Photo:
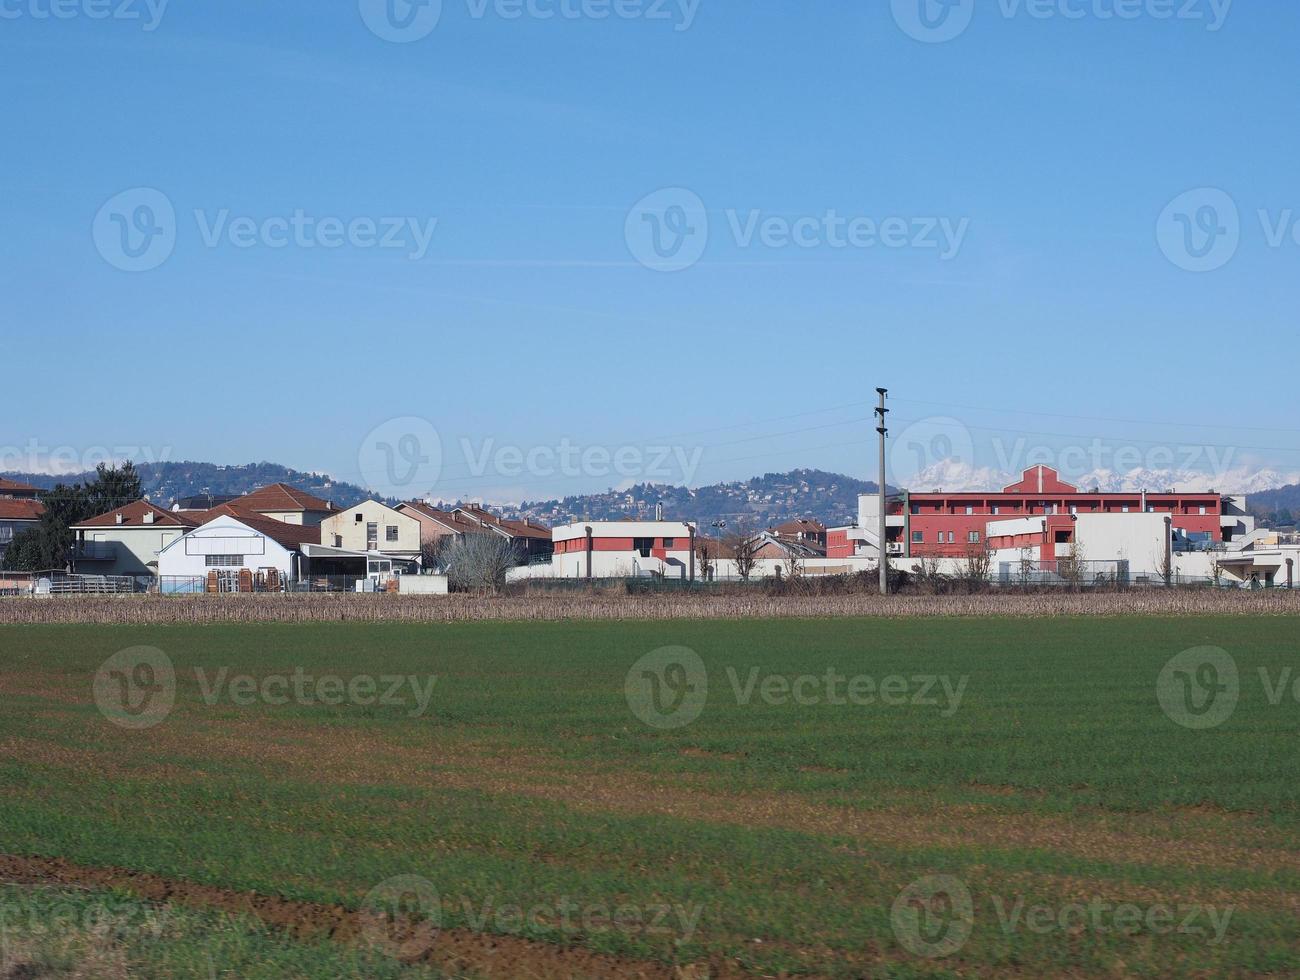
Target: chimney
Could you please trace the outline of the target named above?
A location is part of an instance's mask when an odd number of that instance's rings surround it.
[[[155,514],[151,511],[146,511],[143,517],[143,523],[149,525],[153,524],[155,520]]]
[[[662,502],[658,502],[656,505],[656,521],[661,522],[663,521],[663,515],[664,511]]]
[[[115,524],[120,525],[124,523],[124,516],[121,512],[115,513]]]

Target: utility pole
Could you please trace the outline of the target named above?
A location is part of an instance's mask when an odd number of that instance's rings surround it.
[[[888,573],[889,565],[886,539],[887,533],[886,508],[887,503],[886,484],[886,438],[888,430],[886,424],[887,409],[886,404],[887,388],[876,388],[879,395],[879,406],[875,411],[878,417],[879,449],[879,508],[878,539],[880,586],[881,596],[888,595]]]

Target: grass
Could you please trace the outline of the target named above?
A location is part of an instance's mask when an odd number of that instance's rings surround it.
[[[1279,680],[1300,671],[1300,635],[1295,618],[1102,618],[530,623],[0,627],[0,853],[64,858],[78,865],[132,869],[179,881],[358,909],[377,885],[400,875],[427,881],[441,924],[459,936],[513,936],[548,949],[583,949],[637,963],[828,975],[1258,974],[1300,971],[1300,763],[1294,741],[1300,707],[1290,690],[1272,702]],[[135,732],[108,722],[92,698],[92,676],[110,655],[144,644],[164,651],[176,670],[175,708],[154,727]],[[1197,731],[1175,724],[1157,702],[1157,677],[1173,655],[1206,644],[1227,649],[1240,673],[1240,700],[1219,727]],[[633,663],[662,647],[689,647],[703,662],[708,693],[695,720],[675,729],[648,725],[631,710],[625,687]],[[955,876],[973,896],[970,937],[948,957],[918,957],[892,907],[909,883],[935,875]],[[296,675],[340,677],[417,677],[394,704],[243,701],[236,679]],[[1176,927],[1195,912],[1189,930],[1230,914],[1221,940]],[[1115,905],[1136,907],[1137,922],[1114,922]],[[850,676],[871,702],[847,703]],[[679,676],[660,673],[670,708]],[[415,691],[436,676],[427,712]]]

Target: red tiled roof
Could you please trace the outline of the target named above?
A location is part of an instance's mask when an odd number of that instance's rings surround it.
[[[236,502],[245,509],[257,512],[285,512],[296,511],[333,512],[337,509],[330,503],[304,491],[284,483],[277,483],[255,490],[242,497]]]
[[[192,528],[197,526],[192,513],[178,513],[162,509],[143,499],[117,509],[84,521],[73,528],[94,528],[119,526],[136,527],[146,526],[144,522],[144,515],[151,512],[154,516],[153,524],[147,526],[163,526]],[[123,519],[118,521],[118,515]]]
[[[796,535],[800,533],[811,533],[818,534],[823,533],[827,530],[820,522],[810,519],[793,519],[778,526],[773,530],[779,535]]]
[[[513,537],[523,537],[551,539],[550,529],[541,525],[529,522],[504,519],[477,505],[467,505],[456,508],[456,514],[467,514],[471,521],[477,520],[483,524],[499,528]]]
[[[399,511],[402,507],[408,508],[418,515],[437,521],[451,530],[458,532],[472,531],[477,529],[481,526],[475,522],[466,520],[451,512],[440,510],[422,502],[412,501],[398,506]]]
[[[17,492],[26,493],[35,493],[39,492],[39,488],[17,481],[15,481],[0,477],[0,494]]]
[[[290,524],[266,517],[235,504],[225,504],[207,511],[194,513],[192,516],[198,519],[201,527],[222,516],[231,517],[253,530],[265,535],[289,550],[299,550],[303,544],[321,544],[321,529],[316,526]]]
[[[23,521],[33,521],[38,520],[45,509],[42,504],[34,500],[0,498],[0,520]]]

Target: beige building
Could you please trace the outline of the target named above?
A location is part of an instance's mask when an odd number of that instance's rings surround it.
[[[116,510],[97,516],[71,528],[75,535],[75,543],[72,555],[77,573],[124,576],[150,576],[158,574],[158,554],[198,524],[194,516],[164,510],[145,500],[139,500]]]
[[[421,553],[421,523],[415,518],[376,501],[366,501],[325,519],[321,524],[321,545],[356,552],[380,552],[399,560],[417,561]]]

